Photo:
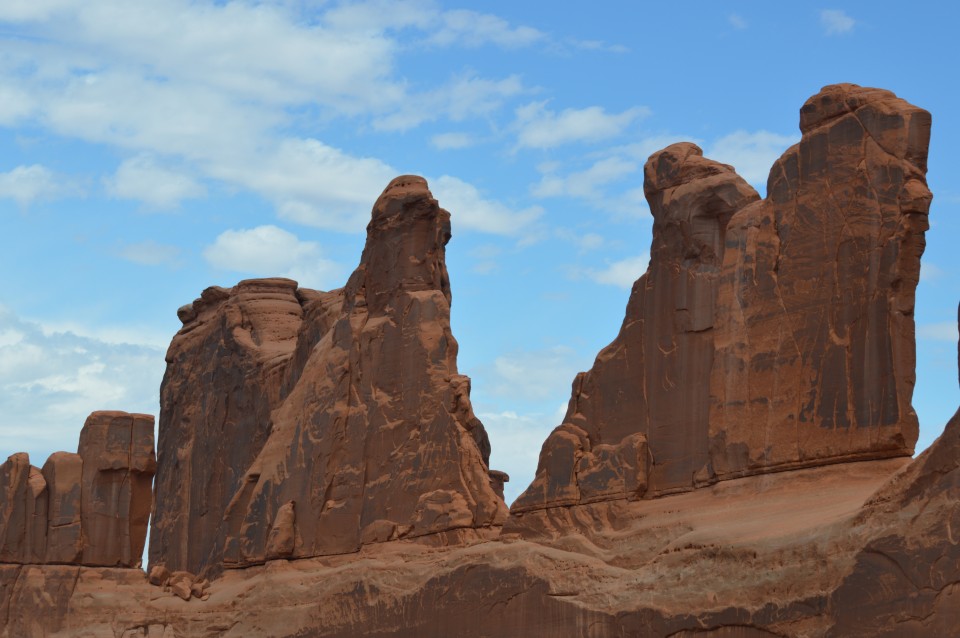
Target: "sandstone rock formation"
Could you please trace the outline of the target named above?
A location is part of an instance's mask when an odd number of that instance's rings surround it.
[[[488,470],[489,441],[469,402],[469,380],[456,371],[457,344],[449,328],[450,291],[443,250],[450,237],[449,214],[438,206],[422,178],[406,176],[393,180],[375,204],[361,261],[343,290],[321,293],[299,288],[289,280],[244,281],[232,290],[212,289],[179,313],[185,325],[171,344],[161,400],[160,451],[150,562],[195,572],[280,558],[356,552],[362,544],[455,531],[459,540],[493,528],[505,520],[507,508],[495,491],[498,476]]]
[[[919,427],[911,402],[915,380],[914,303],[931,195],[925,183],[931,115],[885,91],[836,84],[808,100],[800,111],[801,142],[784,153],[771,169],[766,200],[739,211],[730,222],[718,300],[710,420],[711,458],[717,478],[827,462],[912,454]]]
[[[577,376],[565,419],[544,445],[535,480],[511,507],[515,513],[608,499],[658,496],[744,475],[849,460],[911,455],[919,427],[910,402],[915,378],[913,307],[931,195],[924,181],[931,116],[887,91],[836,84],[813,97],[801,108],[802,139],[776,162],[770,174],[767,198],[762,200],[730,167],[704,158],[693,144],[676,144],[652,155],[645,167],[644,188],[654,219],[650,267],[633,287],[620,335],[599,354],[592,370]]]
[[[150,561],[196,572],[209,564],[219,564],[226,535],[222,518],[238,485],[270,434],[270,413],[279,403],[313,345],[331,324],[330,316],[340,310],[340,292],[322,293],[297,288],[296,282],[284,279],[242,281],[232,289],[210,287],[197,300],[177,311],[183,325],[167,350],[167,369],[162,383],[155,504],[151,528]]]
[[[544,445],[536,479],[504,523],[503,473],[488,470],[489,444],[469,402],[469,380],[456,370],[456,345],[449,328],[450,291],[443,259],[450,221],[419,177],[398,177],[376,201],[361,262],[343,290],[316,293],[279,279],[242,282],[230,289],[212,288],[179,313],[184,324],[167,353],[151,571],[83,566],[93,557],[102,564],[129,565],[142,535],[144,481],[153,468],[146,418],[97,412],[86,422],[78,454],[56,453],[37,471],[21,453],[0,466],[0,636],[111,636],[163,638],[230,636],[526,636],[721,638],[960,636],[960,411],[930,449],[911,461],[916,423],[909,406],[913,377],[912,299],[930,195],[922,183],[929,116],[886,92],[843,85],[823,89],[801,111],[802,140],[776,163],[764,201],[728,167],[704,158],[693,144],[675,144],[650,157],[644,181],[655,219],[650,269],[634,286],[622,330],[589,372],[578,376],[566,418]]]
[[[41,470],[32,466],[26,453],[13,454],[0,468],[0,562],[20,564],[67,564],[112,567],[135,567],[140,565],[151,506],[151,484],[156,465],[154,450],[153,416],[148,415],[101,411],[90,414],[81,431],[78,453],[57,452],[51,455]]]

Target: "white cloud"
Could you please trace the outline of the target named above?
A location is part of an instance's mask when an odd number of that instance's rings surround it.
[[[457,132],[451,132],[433,135],[430,140],[432,146],[440,150],[450,150],[467,148],[475,144],[475,140],[470,134]]]
[[[531,103],[516,109],[516,126],[518,133],[517,147],[546,149],[566,144],[579,142],[584,143],[596,142],[619,136],[633,121],[649,115],[650,111],[645,107],[634,107],[619,113],[607,113],[605,109],[599,106],[593,106],[580,109],[568,108],[558,113],[547,108],[547,101]]]
[[[26,91],[10,85],[0,86],[0,125],[9,126],[14,124],[19,120],[27,116],[33,111],[34,107],[32,103],[32,99]]]
[[[429,43],[440,46],[452,46],[477,47],[488,43],[507,48],[517,48],[531,45],[546,38],[545,34],[531,27],[521,26],[514,27],[498,16],[467,10],[459,9],[443,12],[440,17],[441,26],[427,39]]]
[[[408,97],[397,110],[374,120],[374,128],[386,131],[404,131],[415,127],[425,122],[445,118],[455,122],[460,122],[468,118],[487,115],[501,107],[506,99],[522,92],[523,87],[519,77],[515,75],[499,80],[491,80],[468,74],[457,78],[437,89]]]
[[[336,285],[341,269],[337,264],[322,257],[320,246],[314,242],[299,240],[296,235],[272,225],[266,225],[246,230],[227,230],[220,234],[213,244],[203,250],[204,257],[214,267],[222,270],[238,272],[260,277],[279,276],[291,278],[308,287],[326,289]]]
[[[783,153],[790,146],[799,141],[799,137],[794,135],[782,135],[763,130],[752,132],[740,130],[729,134],[715,141],[705,155],[711,159],[734,166],[740,176],[751,184],[765,186],[771,166]]]
[[[35,164],[28,166],[19,166],[8,172],[0,174],[0,198],[9,198],[14,200],[21,206],[27,206],[37,200],[53,198],[62,190],[51,171],[42,165]]]
[[[233,183],[246,184],[275,202],[281,217],[300,224],[345,231],[355,231],[365,228],[374,199],[398,172],[377,158],[356,157],[314,139],[287,139],[272,151],[261,156],[257,163],[224,163],[215,169],[214,175]]]
[[[828,9],[820,11],[820,23],[824,30],[826,35],[840,35],[851,31],[855,25],[855,20],[848,15],[842,10]]]
[[[171,245],[160,244],[151,240],[147,240],[142,242],[134,243],[123,246],[119,251],[119,256],[128,261],[142,265],[152,266],[173,263],[179,255],[179,248]]]
[[[156,207],[174,206],[181,198],[201,195],[201,183],[212,179],[267,198],[283,218],[324,228],[357,232],[365,228],[372,197],[398,172],[376,157],[357,157],[293,128],[302,119],[323,124],[338,118],[368,118],[374,125],[401,130],[440,117],[455,121],[488,116],[524,89],[518,76],[488,80],[471,74],[453,78],[447,86],[419,92],[396,74],[396,57],[401,48],[443,45],[474,46],[484,42],[508,48],[538,39],[534,31],[485,14],[440,10],[435,2],[406,2],[399,11],[393,3],[375,2],[306,9],[297,3],[195,2],[188,0],[145,0],[134,5],[117,0],[55,4],[39,2],[2,3],[7,19],[24,21],[25,38],[8,39],[0,67],[0,124],[23,120],[58,135],[114,147],[134,156],[106,183],[115,197],[137,197]],[[196,172],[187,176],[169,166],[185,166]],[[405,28],[419,30],[416,37],[398,33]]]
[[[566,396],[576,373],[575,350],[566,346],[554,346],[539,350],[513,352],[496,357],[494,367],[497,379],[492,391],[498,395],[528,401],[533,401]]]
[[[162,167],[149,155],[140,155],[124,161],[119,167],[114,176],[105,180],[105,185],[109,195],[116,198],[138,200],[155,209],[167,209],[177,207],[183,199],[202,197],[206,192],[203,186],[188,175]]]
[[[730,14],[728,17],[728,21],[730,25],[739,30],[745,29],[749,26],[745,19],[741,16],[737,14]]]
[[[619,260],[611,263],[601,270],[591,269],[586,270],[585,274],[596,282],[607,285],[611,285],[623,288],[631,288],[634,282],[646,271],[649,264],[649,254],[645,253],[640,255]]]
[[[6,455],[17,451],[28,451],[34,465],[42,465],[47,455],[56,450],[75,451],[80,430],[86,417],[94,410],[111,409],[157,414],[160,382],[165,368],[164,346],[143,343],[127,344],[110,343],[71,332],[49,331],[39,324],[23,319],[0,306],[0,448]]]
[[[556,174],[547,174],[542,177],[540,182],[532,187],[532,194],[538,197],[546,197],[569,196],[590,199],[601,197],[598,187],[616,182],[629,175],[636,173],[640,167],[639,163],[617,156],[613,156],[597,160],[588,168],[582,171],[570,173],[562,177]]]
[[[916,328],[916,334],[919,339],[938,341],[944,341],[952,343],[957,343],[958,339],[958,326],[956,320],[936,323],[919,325]]]
[[[451,212],[454,233],[462,228],[503,235],[515,235],[528,227],[542,215],[542,210],[538,205],[519,210],[515,210],[498,201],[485,199],[476,187],[455,177],[445,175],[431,181],[431,191],[442,207]]]

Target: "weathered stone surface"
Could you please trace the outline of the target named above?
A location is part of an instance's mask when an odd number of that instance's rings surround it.
[[[45,481],[39,469],[31,466],[28,454],[18,453],[10,456],[0,468],[0,562],[23,563],[43,563],[46,547],[47,490]]]
[[[810,99],[801,110],[802,139],[774,164],[764,201],[728,166],[703,158],[698,147],[679,143],[652,155],[645,167],[644,188],[654,219],[650,266],[634,285],[620,333],[599,355],[591,371],[577,375],[565,420],[545,443],[534,483],[512,506],[514,513],[603,499],[657,496],[743,475],[849,460],[911,455],[919,431],[911,400],[915,377],[913,307],[931,195],[924,184],[930,115],[885,91],[835,84]],[[643,436],[646,451],[628,464],[608,460],[629,436]]]
[[[843,460],[912,454],[918,434],[917,418],[910,402],[915,381],[914,300],[931,196],[925,181],[931,115],[885,91],[846,84],[826,87],[801,108],[801,142],[785,152],[771,169],[766,200],[738,211],[728,226],[722,276],[717,296],[716,352],[711,383],[710,441],[712,466],[718,478]]]
[[[728,257],[741,246],[737,221],[779,204],[773,196],[736,211],[720,246],[708,211],[725,211],[733,200],[754,198],[728,168],[703,159],[692,145],[674,145],[650,159],[647,189],[656,215],[677,221],[657,229],[650,272],[635,287],[625,327],[591,372],[578,376],[568,416],[543,446],[537,479],[494,539],[504,508],[494,496],[505,476],[487,469],[485,437],[469,403],[469,383],[455,371],[456,344],[448,330],[449,292],[443,261],[446,216],[419,178],[399,178],[378,199],[362,263],[342,292],[294,291],[302,316],[272,373],[266,437],[251,467],[244,470],[224,523],[203,541],[216,558],[218,538],[228,531],[236,566],[210,582],[184,570],[168,573],[162,551],[149,580],[141,570],[0,563],[0,637],[62,635],[168,638],[230,636],[621,636],[747,638],[844,636],[960,636],[960,411],[939,439],[917,459],[884,457],[909,436],[909,418],[887,424],[894,400],[875,406],[871,388],[850,389],[847,400],[854,435],[837,444],[836,412],[815,411],[807,457],[792,459],[784,447],[753,455],[755,441],[714,437],[715,384],[720,348],[710,361],[702,337],[729,329],[717,304],[709,323],[703,295],[730,285]],[[31,517],[50,512],[36,534],[50,539],[63,520],[63,552],[79,551],[68,530],[83,526],[88,475],[101,494],[119,494],[109,473],[142,465],[146,444],[125,455],[122,440],[91,426],[81,456],[57,453],[38,472],[22,454],[0,466],[0,552],[27,552]],[[885,176],[867,185],[889,187],[899,173],[870,144],[896,149],[897,135],[876,122],[896,122],[909,133],[902,159],[916,166],[926,140],[911,124],[914,113],[886,93],[845,86],[826,88],[800,115],[805,140],[835,126],[850,127],[850,108],[871,134],[851,183],[861,169]],[[833,229],[872,257],[862,280],[855,259],[837,258],[838,278],[871,288],[870,268],[893,264],[897,280],[876,294],[902,310],[915,282],[910,265],[919,257],[918,220],[907,218],[880,251],[853,231],[862,220],[849,219],[850,229]],[[833,375],[829,356],[809,383],[815,407],[840,386],[874,382],[870,375]],[[776,359],[768,341],[754,338],[734,354],[763,373],[759,352],[770,352],[770,367],[803,370],[804,357]],[[207,322],[250,332],[250,323],[227,321],[235,288],[218,300]],[[923,215],[924,189],[907,183],[899,198],[901,216]],[[843,182],[825,184],[802,156],[816,154],[802,143],[787,153],[827,192],[843,193]],[[781,299],[810,284],[783,262],[776,270]],[[906,335],[891,331],[893,386],[899,393]],[[762,267],[764,216],[747,234],[751,267]],[[248,349],[227,376],[249,371],[252,385],[268,377]],[[783,246],[807,233],[795,219],[778,229],[781,255],[801,259]],[[198,431],[188,446],[170,438],[169,456],[192,468]],[[167,519],[168,530],[208,524],[200,513]],[[689,242],[681,258],[656,242],[672,233]],[[663,432],[650,415],[671,418],[670,405],[688,415]],[[217,367],[204,360],[188,378],[214,380]],[[857,350],[853,318],[835,344]],[[187,333],[199,316],[203,303],[181,309]],[[858,422],[857,397],[865,397],[875,421]],[[646,288],[652,280],[673,291],[665,302]],[[653,378],[662,379],[662,405],[649,398]],[[639,405],[646,411],[634,428],[623,414]],[[672,358],[675,352],[702,373],[692,374]],[[849,294],[851,316],[858,317],[860,297]],[[673,388],[683,387],[693,405],[682,405]],[[703,181],[719,177],[728,185],[704,188]],[[746,300],[753,281],[736,280]],[[798,203],[804,200],[805,177],[796,183]],[[878,195],[877,214],[894,213]],[[200,416],[208,402],[179,413]],[[779,435],[774,422],[764,422],[772,441]],[[869,326],[903,326],[896,317]],[[753,374],[755,388],[775,378]],[[629,350],[644,347],[639,367]],[[841,211],[855,217],[861,210],[850,204]],[[199,401],[208,395],[177,390]],[[864,444],[863,428],[876,435]]]
[[[78,453],[82,460],[81,526],[83,535],[83,565],[95,565],[131,567],[140,566],[152,501],[152,481],[156,466],[154,447],[154,418],[150,415],[110,411],[93,412],[87,419],[81,432]]]
[[[97,566],[135,567],[140,565],[151,506],[151,484],[156,465],[153,444],[153,416],[121,412],[94,412],[88,417],[81,432],[78,453],[56,452],[49,457],[42,470],[31,466],[25,453],[14,454],[0,468],[0,562],[26,564],[71,564]]]
[[[45,562],[65,564],[79,564],[82,558],[83,542],[81,531],[81,500],[83,481],[83,460],[78,454],[63,452],[56,452],[47,459],[42,471],[48,486],[47,548]]]
[[[731,167],[705,158],[698,146],[681,142],[652,155],[645,167],[644,187],[654,219],[649,271],[634,284],[621,330],[616,339],[599,354],[591,370],[576,377],[565,421],[546,442],[534,483],[513,505],[514,512],[599,499],[633,497],[690,489],[708,464],[708,424],[716,291],[725,244],[724,234],[728,221],[739,210],[760,197]],[[613,462],[614,448],[626,445],[631,449],[629,463]]]
[[[210,287],[197,300],[177,312],[184,325],[173,339],[166,356],[167,368],[162,384],[155,508],[151,528],[150,563],[162,562],[172,568],[198,572],[211,564],[220,564],[226,532],[222,521],[228,505],[270,432],[271,412],[298,376],[311,349],[330,328],[330,316],[339,311],[341,292],[321,293],[297,288],[296,282],[286,279],[244,280],[232,289]]]
[[[272,556],[302,557],[355,552],[367,540],[396,537],[409,538],[455,529],[489,528],[503,523],[507,509],[492,487],[486,462],[490,444],[469,403],[469,381],[456,371],[457,344],[449,328],[450,290],[444,248],[450,237],[449,214],[438,206],[422,178],[409,176],[394,179],[375,204],[361,261],[342,292],[342,305],[326,331],[312,330],[313,348],[300,350],[303,369],[293,376],[288,392],[271,415],[271,433],[237,489],[226,516],[229,532],[224,561],[235,566],[261,562]],[[281,513],[281,507],[295,501],[295,531],[290,516]],[[270,536],[280,544],[268,550]]]

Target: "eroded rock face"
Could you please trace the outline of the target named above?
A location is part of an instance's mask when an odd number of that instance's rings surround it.
[[[344,288],[338,317],[310,351],[298,379],[272,415],[271,435],[248,470],[226,514],[230,532],[224,561],[236,565],[262,562],[271,555],[313,556],[357,551],[364,542],[415,537],[453,530],[488,529],[503,522],[507,509],[491,486],[485,456],[489,443],[469,404],[469,382],[456,369],[457,344],[449,328],[450,291],[443,250],[450,237],[449,214],[438,206],[422,178],[405,176],[391,182],[374,206],[362,260]]]
[[[56,564],[119,567],[137,567],[141,562],[152,498],[151,485],[156,466],[152,415],[99,411],[89,415],[81,431],[78,453],[56,452],[49,457],[41,470],[30,465],[26,453],[13,454],[0,468],[0,562],[22,564]]]
[[[243,565],[280,557],[302,557],[356,551],[362,544],[457,530],[490,529],[505,519],[505,506],[495,490],[506,475],[488,473],[489,441],[471,406],[469,379],[456,371],[457,344],[449,328],[450,291],[443,250],[450,237],[449,214],[438,206],[422,178],[408,176],[395,179],[376,202],[361,263],[342,290],[324,293],[299,288],[290,280],[251,280],[230,289],[208,289],[200,299],[179,312],[185,325],[171,344],[162,392],[157,496],[150,550],[151,563],[198,573],[224,565]]]
[[[931,115],[886,91],[836,84],[811,97],[800,111],[801,143],[787,150],[771,169],[766,200],[739,211],[727,226],[727,245],[717,297],[716,353],[711,381],[710,441],[712,466],[718,478],[827,462],[912,454],[919,430],[911,400],[915,381],[914,300],[931,196],[925,182]]]
[[[139,566],[143,552],[152,500],[152,482],[156,467],[154,447],[154,418],[150,415],[100,411],[91,413],[81,431],[78,453],[82,460],[81,526],[83,533],[83,564],[110,566]]]
[[[271,413],[296,378],[315,342],[330,329],[330,316],[339,310],[340,292],[323,293],[297,288],[296,282],[288,279],[244,280],[232,289],[210,287],[199,298],[177,312],[183,324],[167,351],[167,369],[162,384],[155,508],[151,530],[150,559],[152,564],[164,563],[171,569],[198,572],[211,564],[220,564],[226,532],[222,522],[227,506],[270,433]]]
[[[705,159],[693,144],[675,144],[653,155],[646,164],[644,188],[654,217],[650,267],[633,287],[620,335],[599,354],[593,368],[575,379],[567,416],[544,445],[534,483],[512,506],[515,513],[606,499],[664,495],[743,475],[850,460],[910,455],[918,435],[917,420],[910,402],[915,378],[913,306],[931,195],[924,182],[931,116],[888,92],[849,85],[828,86],[802,106],[800,143],[784,153],[771,170],[767,198],[762,200],[730,167]],[[626,457],[621,448],[634,436]]]
[[[714,307],[725,244],[725,227],[734,213],[760,197],[731,167],[705,158],[698,146],[681,142],[654,154],[646,164],[644,187],[654,218],[650,265],[647,272],[634,284],[621,330],[616,339],[599,354],[592,370],[577,376],[565,421],[546,441],[533,485],[512,505],[515,512],[612,498],[637,497],[693,488],[697,478],[707,479],[710,394],[709,372],[713,362]]]

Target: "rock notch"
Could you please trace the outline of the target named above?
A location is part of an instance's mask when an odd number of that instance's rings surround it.
[[[763,200],[728,166],[706,159],[693,144],[675,144],[653,155],[646,164],[644,188],[654,219],[650,267],[633,287],[620,335],[599,354],[591,371],[577,375],[565,420],[545,441],[535,480],[511,507],[514,513],[614,498],[640,498],[687,490],[737,476],[846,461],[911,455],[919,431],[912,405],[915,358],[913,307],[931,195],[924,182],[931,115],[885,91],[846,84],[826,87],[801,108],[801,142],[786,151],[771,169],[767,198]]]

